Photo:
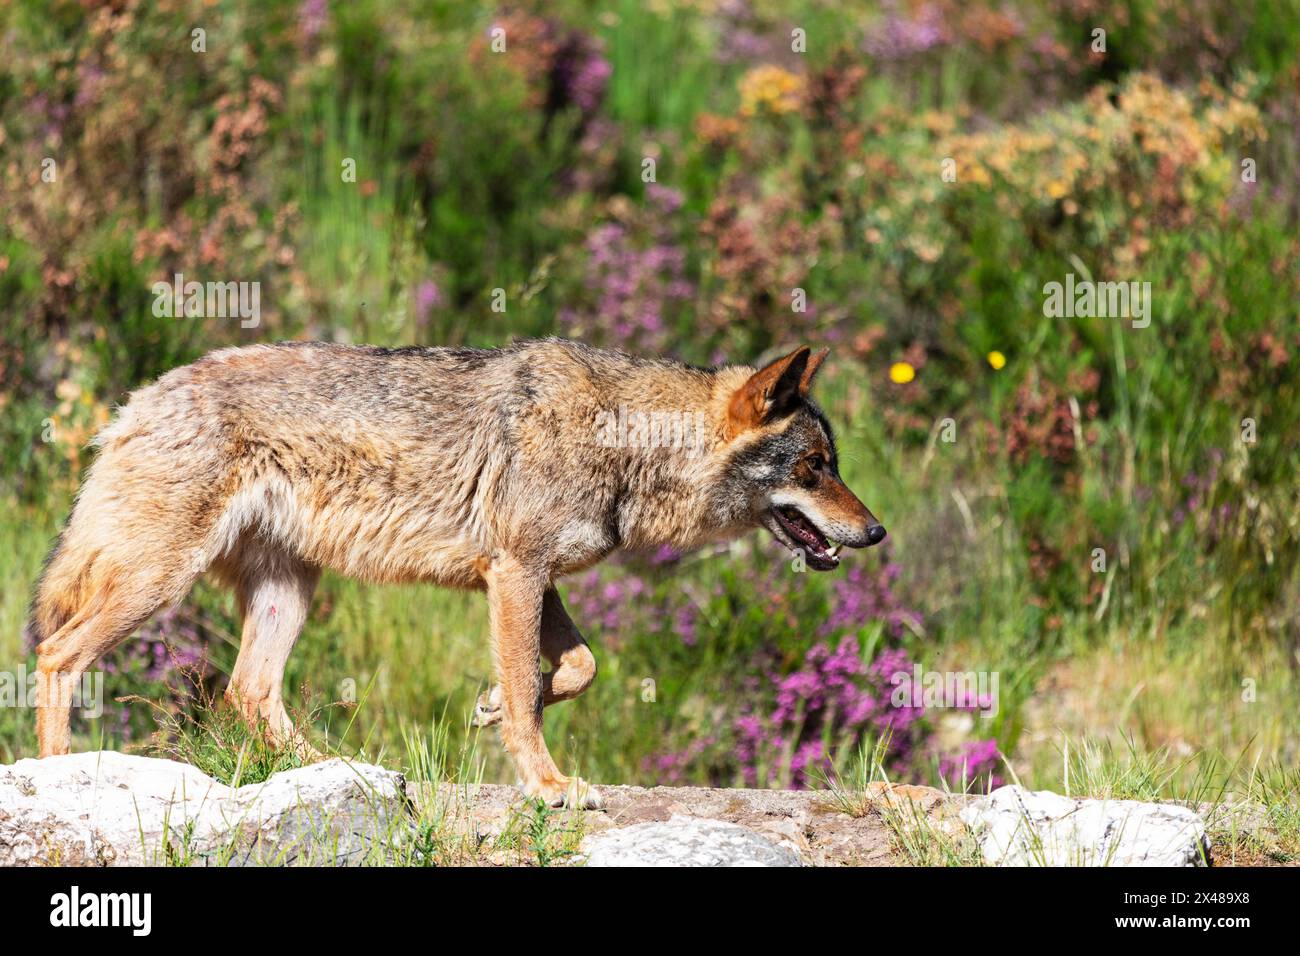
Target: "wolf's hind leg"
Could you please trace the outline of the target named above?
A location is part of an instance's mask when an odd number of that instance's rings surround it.
[[[171,573],[148,574],[100,567],[92,569],[98,584],[84,604],[60,628],[37,646],[36,720],[39,755],[43,757],[65,754],[71,750],[70,719],[74,692],[86,671],[139,627],[159,608],[179,600],[189,588],[195,575],[181,570]]]
[[[556,589],[551,586],[543,596],[540,654],[551,664],[552,670],[543,675],[543,706],[578,697],[594,681],[597,669],[595,659],[585,639],[569,616]],[[502,697],[500,685],[496,685],[480,695],[477,702],[473,722],[475,726],[489,726],[499,723],[502,718]]]
[[[243,624],[240,650],[225,696],[251,727],[262,732],[275,747],[291,747],[305,761],[321,757],[302,732],[294,727],[284,707],[282,686],[285,665],[304,625],[320,571],[282,550],[254,540],[242,545],[232,567]]]

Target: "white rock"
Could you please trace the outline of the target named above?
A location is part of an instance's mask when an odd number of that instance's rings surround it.
[[[605,867],[628,866],[700,867],[707,866],[780,867],[801,866],[800,858],[793,849],[776,843],[744,827],[717,820],[674,815],[668,821],[644,823],[605,831],[587,838],[582,847],[588,866]]]
[[[1192,810],[1176,805],[1126,800],[1073,799],[1045,791],[1033,792],[1018,786],[1006,786],[974,801],[961,811],[961,819],[977,835],[985,861],[992,865],[1023,866],[1192,866],[1206,863],[1209,851],[1204,821]]]
[[[21,761],[0,768],[0,865],[150,865],[173,861],[200,864],[298,863],[343,865],[360,861],[370,847],[404,822],[407,809],[403,775],[374,766],[331,760],[274,775],[264,783],[231,788],[216,782],[191,766],[174,761],[103,751]]]

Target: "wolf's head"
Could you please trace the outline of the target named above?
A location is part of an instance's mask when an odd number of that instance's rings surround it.
[[[727,430],[732,437],[724,480],[732,505],[747,508],[749,520],[768,529],[778,541],[794,551],[804,551],[808,565],[817,570],[830,570],[838,566],[840,545],[857,548],[875,545],[886,537],[885,529],[840,478],[834,435],[826,417],[809,396],[809,388],[828,351],[813,354],[803,346],[754,373],[732,394],[727,411]]]

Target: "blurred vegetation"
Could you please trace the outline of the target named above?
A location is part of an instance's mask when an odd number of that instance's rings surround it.
[[[236,2],[15,2],[0,9],[0,665],[11,672],[35,660],[21,637],[28,596],[89,458],[88,439],[132,388],[215,347],[296,337],[394,344],[497,344],[546,333],[700,362],[747,361],[802,342],[833,347],[822,399],[839,430],[845,477],[892,531],[886,550],[852,555],[852,573],[799,576],[758,536],[721,555],[630,557],[566,587],[571,610],[596,647],[602,677],[581,701],[548,710],[548,737],[561,762],[601,781],[801,785],[886,731],[894,736],[890,773],[929,782],[1053,774],[1058,732],[1123,737],[1137,749],[1295,762],[1300,528],[1297,498],[1300,319],[1300,5],[1294,0],[1090,0],[858,3],[658,0],[650,3]],[[355,706],[352,688],[373,688],[348,723],[350,752],[397,753],[410,726],[446,718],[456,730],[489,676],[485,612],[473,595],[366,587],[327,576],[289,672],[293,690]],[[207,649],[203,680],[218,686],[233,663],[239,629],[230,597],[205,587],[114,656],[107,691],[186,707],[169,667],[176,645]],[[901,725],[883,707],[882,659],[1001,675],[998,716],[934,710]],[[261,283],[261,322],[155,317],[151,287],[179,272],[191,279]],[[1077,278],[1152,284],[1151,323],[1045,315],[1044,285]],[[154,725],[149,708],[124,706],[79,726],[80,744],[138,745]],[[0,708],[0,758],[32,753],[31,714]]]

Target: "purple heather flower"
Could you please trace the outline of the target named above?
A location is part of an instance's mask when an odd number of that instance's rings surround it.
[[[952,42],[941,11],[933,5],[925,4],[910,15],[899,15],[896,5],[891,3],[883,20],[868,33],[862,44],[867,53],[881,59],[903,59]]]
[[[655,181],[646,185],[646,198],[663,213],[673,213],[679,210],[684,202],[684,196],[680,190],[662,185]]]
[[[573,335],[601,334],[613,346],[650,352],[664,352],[671,343],[668,320],[681,305],[694,297],[696,288],[686,275],[686,251],[676,237],[675,213],[681,208],[684,199],[679,191],[649,183],[645,210],[652,215],[648,227],[634,231],[620,223],[604,223],[595,227],[586,237],[587,267],[586,283],[592,294],[586,307],[567,309],[558,316],[562,325]]]
[[[586,118],[597,111],[602,101],[613,68],[603,55],[600,40],[578,31],[572,31],[563,40],[551,68],[552,103],[556,109],[573,103]]]
[[[989,789],[995,789],[1003,784],[1002,779],[993,772],[999,764],[999,752],[996,739],[967,742],[956,756],[941,756],[939,763],[939,773],[952,787],[967,787],[985,780]]]
[[[895,638],[902,637],[909,622],[919,622],[920,616],[915,612],[901,606],[892,592],[892,585],[902,571],[898,564],[892,562],[876,575],[861,565],[853,565],[834,585],[836,603],[822,630],[823,635],[858,629],[872,621],[885,620],[890,632]]]
[[[430,280],[424,280],[417,287],[415,294],[415,307],[417,324],[422,325],[426,322],[432,309],[440,303],[441,297],[436,284]]]
[[[303,38],[309,43],[315,39],[324,27],[328,19],[329,14],[327,0],[302,0],[297,11],[298,25]]]

